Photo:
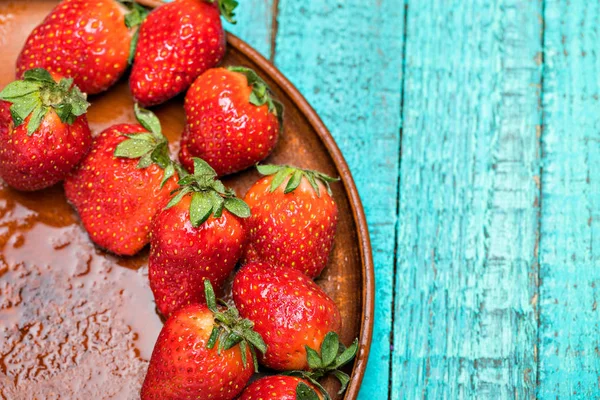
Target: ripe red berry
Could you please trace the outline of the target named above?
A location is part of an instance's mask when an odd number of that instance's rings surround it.
[[[171,191],[175,189],[177,180],[174,166],[170,160],[167,140],[161,133],[159,121],[152,113],[136,108],[136,114],[141,124],[124,124],[116,125],[105,130],[95,139],[90,153],[64,183],[65,192],[68,200],[78,212],[82,222],[90,237],[97,245],[119,255],[133,255],[148,244],[151,223],[156,213],[168,204]]]
[[[244,266],[236,275],[233,286],[233,297],[240,314],[254,323],[256,331],[263,337],[268,349],[260,361],[262,365],[277,370],[303,370],[309,367],[306,346],[318,350],[329,332],[340,332],[341,322],[339,310],[331,298],[309,278],[299,271],[285,267],[279,267],[263,263],[251,263]]]
[[[283,111],[282,105],[273,99],[265,82],[251,69],[240,67],[210,69],[196,79],[185,97],[186,127],[182,137],[179,159],[190,171],[193,167],[192,157],[200,157],[209,163],[220,176],[226,175],[246,169],[265,159],[274,149],[278,139]]]
[[[276,375],[277,376],[269,376],[256,380],[247,387],[240,396],[239,400],[264,400],[268,399],[287,400],[318,400],[324,398],[317,388],[307,381],[296,377]]]
[[[225,0],[212,1],[198,0],[176,0],[156,8],[150,13],[140,27],[138,42],[130,78],[130,88],[135,100],[146,107],[162,103],[186,90],[199,75],[218,64],[225,54],[225,35],[220,18],[221,13],[232,22],[233,10],[232,2]]]
[[[210,283],[206,281],[204,286],[206,291],[207,305],[193,304],[181,309],[173,314],[166,322],[155,345],[141,393],[141,400],[169,400],[192,399],[232,400],[242,391],[256,369],[256,350],[263,352],[267,350],[260,336],[252,330],[252,322],[240,318],[235,307],[218,308]]]
[[[46,188],[62,181],[89,151],[92,139],[85,113],[89,105],[84,94],[74,85],[72,79],[63,79],[42,69],[35,69],[25,72],[23,80],[13,82],[5,87],[0,94],[0,175],[6,183],[19,190],[31,191]]]
[[[249,210],[246,204],[240,200],[216,178],[216,173],[203,160],[195,159],[195,174],[182,177],[180,181],[179,191],[164,210],[160,211],[155,218],[152,228],[152,235],[149,262],[149,280],[159,312],[167,316],[185,305],[205,302],[202,283],[205,279],[209,279],[213,286],[220,292],[226,279],[230,275],[241,256],[246,240],[247,231],[241,219],[249,216]]]
[[[265,165],[258,167],[260,173],[267,176],[261,179],[250,188],[244,199],[251,209],[251,217],[246,221],[249,228],[249,242],[243,258],[244,262],[261,261],[296,269],[313,278],[319,275],[326,266],[333,246],[338,217],[338,210],[329,188],[329,183],[337,180],[321,173],[284,166]]]
[[[127,8],[116,0],[63,0],[52,11],[39,26],[35,28],[27,39],[17,61],[17,77],[21,77],[28,69],[41,67],[66,77],[71,77],[83,92],[93,94],[106,90],[120,78],[128,67],[128,60],[133,33],[134,19],[128,18],[130,24],[126,23]],[[139,7],[135,12],[139,13]]]

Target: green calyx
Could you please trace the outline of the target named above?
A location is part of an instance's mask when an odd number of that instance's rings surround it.
[[[358,350],[358,340],[356,340],[347,348],[340,342],[337,334],[332,331],[327,334],[321,345],[320,354],[312,348],[305,346],[309,367],[309,371],[292,371],[285,373],[285,375],[294,376],[307,380],[321,391],[326,400],[332,400],[328,393],[318,381],[318,380],[327,375],[332,375],[340,381],[341,385],[340,394],[344,392],[350,380],[349,375],[339,369],[349,363],[355,356]],[[315,397],[305,397],[305,399],[312,399]]]
[[[115,149],[114,156],[120,158],[139,159],[137,166],[138,169],[144,169],[155,163],[164,170],[163,178],[161,182],[161,189],[177,171],[180,175],[183,169],[177,164],[171,160],[169,151],[168,142],[162,133],[160,122],[158,118],[151,111],[141,108],[135,103],[134,108],[135,115],[140,124],[149,132],[147,133],[124,134],[128,139],[118,144]]]
[[[273,98],[271,90],[264,80],[253,70],[245,67],[236,66],[228,67],[226,68],[230,71],[240,73],[246,76],[249,87],[252,86],[252,91],[249,98],[250,103],[259,107],[266,104],[268,105],[269,112],[273,113],[278,119],[281,126],[282,124],[284,109],[283,105],[278,101]]]
[[[249,349],[251,353],[255,371],[258,372],[258,366],[256,350],[260,351],[263,355],[267,350],[267,347],[262,338],[253,328],[255,324],[247,319],[242,319],[239,314],[238,310],[233,306],[229,305],[223,301],[219,301],[223,307],[219,309],[213,288],[209,280],[207,278],[204,282],[205,295],[207,306],[212,313],[213,311],[215,325],[212,331],[206,346],[209,349],[213,349],[218,339],[218,354],[239,344],[243,364],[247,365],[247,350]],[[224,307],[225,311],[221,311]]]
[[[126,6],[130,10],[125,16],[125,25],[130,29],[138,27],[145,19],[150,12],[151,11],[142,6],[133,0],[120,0],[120,2]],[[138,41],[139,39],[139,29],[136,29],[131,41],[129,52],[128,63],[131,65],[134,59]]]
[[[225,187],[221,181],[217,179],[217,174],[211,166],[200,158],[193,158],[194,164],[194,173],[183,176],[178,183],[180,187],[173,193],[177,193],[168,204],[166,208],[172,207],[181,201],[182,198],[188,194],[192,193],[192,198],[190,206],[190,221],[194,227],[198,227],[203,223],[212,215],[216,218],[220,218],[224,209],[241,218],[246,218],[250,216],[250,207],[242,200],[237,198],[234,191]]]
[[[286,165],[257,165],[257,169],[260,174],[267,176],[275,175],[271,183],[270,192],[274,192],[289,177],[287,184],[284,190],[285,194],[292,192],[299,186],[303,177],[307,179],[311,186],[320,198],[320,190],[317,181],[321,181],[325,186],[329,195],[332,195],[330,183],[339,181],[339,178],[333,178],[320,172],[311,170],[306,170]]]
[[[299,400],[319,400],[319,397],[317,393],[309,386],[303,382],[301,382],[297,385],[296,390],[296,399]]]
[[[239,3],[235,0],[217,0],[220,12],[220,13],[229,23],[236,24],[237,22],[235,19],[235,10]],[[213,4],[215,0],[205,0]]]
[[[39,67],[25,72],[22,80],[15,81],[6,86],[0,93],[0,99],[11,102],[10,112],[15,126],[20,126],[28,116],[32,115],[27,126],[27,134],[32,135],[39,127],[44,118],[50,109],[54,110],[63,123],[73,124],[76,118],[84,114],[89,106],[86,95],[80,91],[78,87],[73,84],[73,78],[63,78],[57,83],[48,71]]]

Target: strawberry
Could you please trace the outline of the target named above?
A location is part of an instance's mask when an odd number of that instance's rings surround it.
[[[199,157],[207,161],[216,171],[219,176],[225,175],[240,171],[252,166],[266,158],[272,151],[277,143],[283,114],[283,106],[273,98],[267,85],[253,70],[241,67],[209,69],[197,79],[191,87],[185,98],[186,126],[181,143],[180,162],[189,169],[193,168],[192,157]]]
[[[24,73],[24,79],[10,83],[0,93],[0,175],[7,184],[19,190],[30,191],[46,188],[62,181],[89,151],[92,139],[85,113],[89,105],[84,94],[74,85],[72,79],[63,79],[42,69],[33,69]]]
[[[131,14],[127,14],[127,9],[115,0],[63,0],[52,11],[30,34],[17,60],[17,77],[22,77],[26,70],[37,67],[41,67],[64,76],[72,77],[81,90],[89,94],[95,94],[106,90],[120,78],[128,67],[128,60],[133,33],[132,28],[143,19],[144,8],[137,6],[132,6],[134,10]]]
[[[329,183],[336,180],[322,173],[285,166],[265,165],[257,167],[260,173],[267,176],[254,184],[246,194],[245,201],[250,207],[252,216],[246,221],[250,231],[249,243],[243,258],[244,262],[261,261],[294,268],[313,278],[319,275],[326,265],[333,245],[338,216],[338,210],[330,190]]]
[[[156,105],[166,101],[187,89],[198,76],[208,69],[217,65],[224,57],[226,45],[225,32],[220,21],[220,13],[229,21],[233,22],[233,11],[238,3],[233,0],[175,0],[152,11],[141,25],[138,42],[130,78],[130,88],[135,100],[146,106]]]
[[[256,380],[245,389],[238,400],[264,400],[268,399],[287,400],[322,400],[324,398],[310,382],[293,376],[269,376]]]
[[[154,348],[141,392],[141,400],[168,400],[191,399],[232,400],[241,392],[257,367],[256,360],[256,351],[265,352],[266,348],[262,339],[252,328],[253,324],[249,320],[241,319],[235,307],[218,308],[214,293],[207,279],[204,283],[206,305],[192,304],[175,312],[166,322],[160,333]]]
[[[254,322],[256,331],[262,336],[269,349],[260,361],[264,366],[277,370],[304,370],[310,366],[305,347],[320,348],[328,332],[339,332],[341,328],[340,313],[335,303],[309,278],[298,270],[261,263],[251,263],[244,266],[236,275],[233,285],[233,299],[241,315]]]
[[[133,124],[124,124],[116,125],[105,130],[95,139],[89,154],[75,171],[65,181],[64,186],[67,199],[77,210],[84,226],[93,241],[99,246],[119,255],[133,255],[142,249],[149,241],[150,225],[155,214],[167,204],[170,198],[170,192],[176,188],[176,168],[170,160],[167,140],[162,134],[158,118],[151,113],[136,106],[135,113],[141,125]]]
[[[183,177],[179,182],[179,192],[172,199],[165,209],[158,213],[153,224],[149,265],[149,280],[159,311],[167,317],[182,306],[193,303],[201,303],[205,301],[201,283],[207,278],[220,291],[226,279],[230,274],[241,256],[246,239],[246,230],[241,219],[249,216],[249,209],[242,200],[235,198],[233,191],[226,189],[220,181],[215,180],[216,174],[202,159],[195,159],[195,174]]]

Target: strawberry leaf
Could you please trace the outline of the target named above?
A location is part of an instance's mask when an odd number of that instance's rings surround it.
[[[246,218],[250,217],[251,213],[250,207],[246,203],[240,199],[234,197],[230,197],[225,199],[225,203],[224,205],[227,210],[233,214],[241,218]]]
[[[211,332],[211,334],[207,343],[206,348],[210,349],[214,348],[215,345],[218,337],[220,335],[221,329],[220,327],[216,326],[214,326]]]
[[[341,368],[354,358],[358,350],[358,340],[355,340],[349,347],[344,350],[341,354],[337,356],[335,364],[336,369],[337,368]]]
[[[55,84],[55,80],[52,77],[50,73],[46,70],[42,68],[35,68],[26,71],[23,76],[24,81],[38,81],[36,82]]]
[[[280,125],[282,125],[283,113],[284,108],[282,104],[273,98],[271,90],[264,80],[253,70],[247,67],[234,66],[226,68],[230,71],[240,73],[246,76],[247,84],[253,88],[249,97],[249,102],[258,107],[267,104],[269,112],[273,114],[278,118]]]
[[[221,14],[228,22],[232,24],[236,24],[235,15],[234,11],[239,3],[235,0],[218,0],[219,9]]]
[[[280,169],[275,175],[271,183],[270,188],[270,192],[274,192],[285,180],[288,177],[294,172],[294,170],[290,168],[286,167],[281,169]]]
[[[135,1],[128,4],[131,11],[125,15],[125,25],[130,29],[135,27],[141,24],[146,18],[150,11],[143,7]]]
[[[139,158],[153,150],[155,146],[153,142],[143,139],[143,137],[138,139],[134,135],[133,137],[122,142],[117,145],[114,152],[114,157],[127,158]]]
[[[321,358],[317,352],[311,348],[307,346],[305,346],[305,347],[307,354],[307,358],[308,364],[311,369],[319,369],[323,367],[323,364]]]
[[[213,210],[213,204],[209,194],[206,192],[195,192],[192,197],[192,198],[189,210],[190,216],[190,220],[193,226],[197,227],[207,220]]]
[[[31,118],[27,126],[27,134],[32,135],[40,126],[43,119],[48,111],[48,108],[40,105],[37,105],[34,109],[31,114]]]
[[[40,82],[34,81],[15,81],[8,84],[0,93],[0,99],[12,102],[17,99],[21,97],[36,93],[39,99],[39,94],[38,92],[41,86]]]
[[[256,167],[259,173],[266,176],[273,175],[283,168],[283,166],[277,165],[257,165]]]
[[[207,279],[204,280],[204,285],[205,295],[207,306],[213,313],[218,313],[216,298],[211,282]]]
[[[296,390],[296,396],[297,400],[319,400],[319,397],[315,391],[303,382],[301,382],[297,385]]]
[[[85,95],[74,85],[72,79],[62,79],[57,83],[48,71],[40,68],[26,71],[22,80],[13,82],[6,86],[0,93],[0,99],[12,103],[10,110],[14,125],[19,127],[31,115],[27,128],[28,135],[32,135],[39,127],[43,119],[52,107],[63,123],[72,124],[78,116],[83,115],[89,106]]]
[[[164,169],[164,173],[163,178],[160,185],[161,189],[162,189],[168,180],[175,175],[176,171],[174,166],[172,162]]]
[[[332,196],[330,183],[339,181],[339,178],[334,178],[317,171],[307,170],[285,165],[259,165],[257,168],[259,172],[263,175],[269,176],[274,175],[273,179],[270,186],[270,192],[274,192],[279,186],[281,186],[288,176],[292,175],[291,179],[288,182],[284,191],[285,194],[293,192],[299,186],[302,177],[306,177],[312,188],[319,198],[321,193],[319,188],[318,181],[320,181],[326,188],[329,195]]]
[[[296,170],[293,174],[291,178],[290,178],[286,187],[284,191],[285,194],[292,192],[300,185],[303,175],[302,171]]]
[[[347,374],[343,372],[338,370],[335,370],[331,372],[340,382],[341,383],[341,387],[339,391],[338,390],[338,394],[342,394],[345,391],[350,380],[350,378]]]
[[[327,333],[321,345],[321,356],[323,367],[327,367],[331,365],[335,359],[338,354],[339,344],[339,337],[334,331]]]
[[[224,200],[222,196],[221,198],[221,195],[214,191],[209,191],[208,193],[210,197],[210,200],[212,204],[212,209],[213,217],[219,219],[217,218],[221,218],[224,207]]]
[[[173,197],[171,199],[165,208],[166,209],[168,209],[179,203],[184,196],[193,191],[192,190],[192,189],[188,187],[184,187],[177,191],[177,194]]]
[[[136,103],[134,106],[134,111],[136,118],[145,129],[152,133],[156,135],[162,135],[161,125],[159,120],[154,113],[146,109],[142,108]]]
[[[17,126],[21,125],[26,117],[31,114],[36,107],[41,107],[42,105],[41,100],[38,94],[34,93],[23,96],[19,101],[12,104],[10,110],[14,125]]]
[[[213,177],[217,177],[217,174],[213,168],[205,161],[200,158],[195,158],[193,159],[194,167],[194,175],[197,175]]]
[[[248,346],[246,341],[242,340],[240,343],[240,349],[242,361],[243,365],[246,365],[247,361],[247,352]]]

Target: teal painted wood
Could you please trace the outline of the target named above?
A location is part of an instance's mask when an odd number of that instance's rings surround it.
[[[225,22],[225,28],[245,41],[264,56],[269,58],[271,51],[271,39],[273,16],[273,0],[241,0],[236,10],[236,17],[237,23],[234,25]]]
[[[394,336],[392,399],[410,398],[453,399],[531,398],[535,397],[537,320],[535,307],[537,296],[537,249],[539,178],[539,145],[541,61],[541,2],[520,0],[411,0],[408,7],[406,44],[397,275]]]
[[[279,7],[275,63],[286,76],[295,84],[314,107],[334,136],[348,163],[358,186],[369,223],[374,254],[377,287],[374,337],[368,369],[360,395],[360,399],[384,399],[388,397],[393,273],[394,235],[396,219],[397,176],[399,157],[401,66],[403,27],[403,9],[395,0],[380,0],[367,6],[363,0],[301,1],[280,0]]]
[[[545,58],[543,103],[544,109],[542,202],[540,256],[541,287],[540,292],[540,359],[539,398],[600,398],[600,312],[597,302],[600,296],[600,103],[599,99],[600,85],[600,2],[584,0],[547,0],[545,6]]]

